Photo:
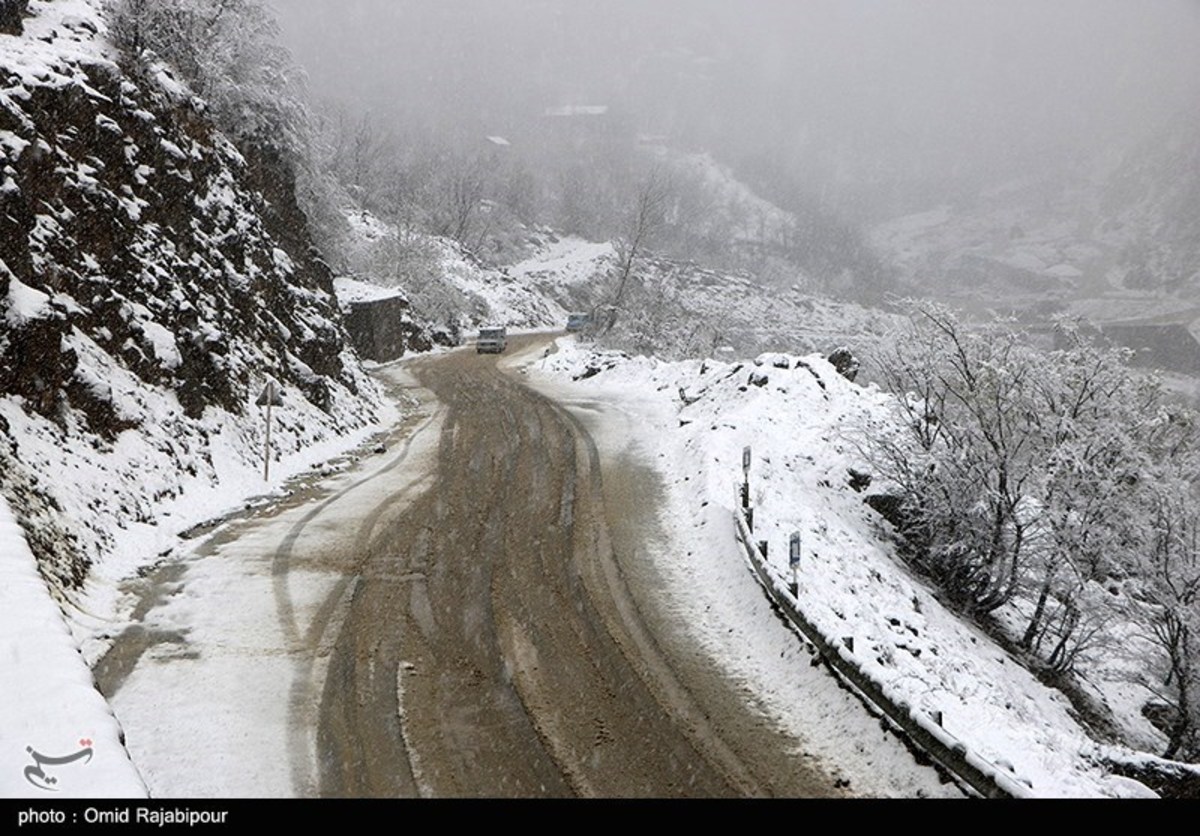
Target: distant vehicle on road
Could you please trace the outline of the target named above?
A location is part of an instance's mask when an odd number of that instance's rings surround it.
[[[581,330],[590,324],[591,320],[590,314],[586,313],[569,313],[566,328],[567,332],[575,332]]]
[[[486,327],[480,329],[476,343],[477,353],[501,353],[505,351],[507,343],[506,327]]]

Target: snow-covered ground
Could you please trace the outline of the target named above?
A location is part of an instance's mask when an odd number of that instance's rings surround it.
[[[331,527],[356,534],[379,520],[383,508],[394,514],[427,486],[439,431],[435,412],[410,415],[386,453],[366,457],[350,469],[319,482],[319,492],[303,491],[256,514],[233,519],[200,538],[180,544],[160,575],[126,584],[134,598],[146,604],[138,638],[123,648],[121,680],[113,683],[112,706],[127,728],[129,749],[154,797],[290,797],[315,795],[317,783],[316,736],[325,665],[340,622],[338,615],[354,590],[349,574],[357,555],[334,555],[328,536]],[[401,377],[404,370],[393,366],[381,373]]]
[[[275,411],[271,479],[262,478],[263,423],[252,409],[243,417],[210,407],[199,419],[188,417],[171,389],[145,385],[81,330],[63,340],[79,359],[78,379],[113,405],[117,419],[135,427],[104,437],[71,412],[56,422],[30,413],[16,398],[0,394],[0,418],[15,443],[12,456],[52,503],[94,565],[83,588],[54,598],[6,501],[0,499],[0,782],[0,795],[102,796],[155,794],[282,795],[311,790],[311,740],[294,731],[307,720],[292,684],[319,680],[320,670],[297,671],[288,649],[322,614],[340,579],[326,567],[299,567],[281,587],[269,551],[301,522],[295,509],[239,530],[239,539],[184,544],[180,537],[196,524],[240,511],[397,421],[397,411],[368,389],[328,413],[291,391]],[[809,742],[806,752],[842,766],[856,789],[869,794],[929,795],[946,789],[898,766],[903,751],[878,743],[878,727],[829,679],[810,667],[801,647],[780,627],[736,554],[730,512],[743,444],[756,449],[753,481],[758,527],[781,574],[788,533],[801,530],[805,542],[802,606],[831,635],[853,634],[869,670],[919,709],[943,712],[946,728],[1043,795],[1136,795],[1137,786],[1104,773],[1062,698],[1044,688],[982,635],[956,620],[897,562],[871,515],[845,483],[846,467],[856,460],[846,426],[881,413],[884,395],[846,383],[821,358],[766,358],[763,387],[748,384],[751,366],[620,360],[586,380],[570,382],[590,359],[568,340],[536,373],[565,396],[615,405],[663,476],[674,551],[659,557],[663,575],[682,592],[678,614],[770,714]],[[525,259],[505,269],[485,267],[446,241],[433,241],[430,250],[450,287],[479,304],[478,316],[518,327],[557,327],[611,265],[612,246],[548,235]],[[861,310],[834,309],[799,292],[769,293],[747,282],[667,263],[658,265],[662,287],[685,296],[701,315],[779,324],[767,337],[796,352],[863,330]],[[97,31],[97,0],[33,0],[26,37],[0,36],[5,66],[20,81],[0,98],[26,86],[64,86],[79,81],[78,64],[112,61]],[[180,574],[158,581],[162,602],[139,629],[156,637],[122,681],[116,707],[143,731],[128,743],[136,761],[149,765],[145,784],[122,747],[121,730],[87,670],[136,619],[135,579],[170,561]],[[999,215],[995,239],[965,242],[1016,269],[1073,280],[1100,251],[1068,247],[1062,229],[1016,235],[1017,216]],[[936,212],[882,229],[877,237],[900,256],[923,257],[948,221]],[[52,297],[13,278],[9,282],[5,321],[10,326],[45,315]],[[181,363],[174,336],[138,306],[129,309],[163,369]],[[350,522],[382,500],[360,474],[333,479],[334,497],[355,497],[342,514]],[[731,192],[727,200],[745,208],[747,225],[784,222],[747,193]],[[241,712],[229,695],[254,688],[259,711]],[[707,157],[691,160],[719,184],[731,179]],[[363,239],[386,240],[391,232],[366,218]],[[0,130],[0,151],[20,152],[15,134]],[[343,293],[374,295],[373,286],[343,282]]]
[[[530,369],[532,378],[594,415],[600,402],[605,421],[588,421],[602,444],[629,444],[658,467],[666,488],[663,520],[673,540],[671,550],[653,556],[677,594],[679,621],[694,626],[697,636],[762,710],[805,742],[804,753],[836,766],[856,793],[921,797],[951,790],[913,769],[908,755],[831,678],[812,666],[798,641],[776,619],[736,551],[730,514],[743,444],[755,449],[752,480],[757,532],[771,542],[775,569],[783,575],[787,534],[799,529],[805,538],[802,604],[809,616],[833,636],[852,632],[870,671],[918,708],[943,711],[947,728],[981,754],[1030,783],[1038,796],[1138,795],[1141,786],[1106,774],[1091,758],[1097,751],[1068,714],[1063,699],[1042,687],[984,636],[960,623],[897,563],[860,498],[845,486],[845,467],[856,463],[852,444],[842,433],[852,417],[877,415],[886,396],[848,383],[819,357],[767,356],[761,366],[709,362],[668,363],[610,357],[601,362],[566,338],[559,352]],[[164,602],[143,625],[145,632],[169,638],[151,644],[118,691],[114,704],[128,726],[140,730],[129,746],[155,795],[288,795],[311,789],[311,742],[295,734],[296,683],[321,671],[296,671],[279,613],[280,590],[272,569],[273,545],[283,542],[305,513],[295,508],[259,521],[239,524],[237,539],[221,531],[176,553],[185,574],[163,583]],[[34,667],[14,668],[25,687],[47,693],[41,682],[72,681],[89,712],[78,733],[100,757],[101,744],[117,753],[116,727],[43,586],[38,594],[48,610],[12,609],[20,634],[0,630],[7,658],[18,658],[32,622],[48,623],[66,651],[60,661],[39,649]],[[324,567],[304,567],[302,542],[285,592],[299,635],[307,634],[337,581]],[[142,786],[127,760],[106,770],[105,783],[71,785],[84,795],[137,793]],[[342,507],[346,520],[365,514],[376,502],[357,494]],[[363,472],[338,477],[329,487],[336,498],[363,479]],[[0,528],[0,556],[20,552],[9,529]],[[30,729],[59,714],[42,699]],[[50,757],[59,738],[24,744]],[[589,365],[604,369],[586,380],[569,380]],[[252,681],[255,711],[240,710]],[[768,377],[762,388],[748,383],[752,370]],[[368,464],[367,474],[389,464],[390,456]],[[25,787],[0,782],[4,790],[21,795]],[[24,576],[36,575],[26,549]],[[8,770],[21,782],[24,761]],[[245,771],[249,750],[260,768]],[[14,691],[14,706],[22,707],[23,691]],[[683,407],[678,388],[694,403]]]
[[[46,800],[87,797],[142,797],[147,790],[122,744],[121,730],[108,704],[99,692],[58,607],[37,568],[22,531],[12,515],[7,503],[0,497],[0,670],[3,674],[0,683],[0,797],[28,797]]]
[[[155,797],[287,796],[311,794],[315,786],[315,710],[324,675],[325,652],[310,656],[333,639],[328,616],[349,599],[328,559],[328,527],[358,531],[383,503],[395,514],[405,506],[392,504],[400,477],[413,498],[426,486],[438,432],[436,411],[414,421],[411,441],[323,483],[315,502],[285,502],[280,509],[225,525],[172,554],[169,577],[149,577],[141,584],[143,600],[154,599],[141,625],[149,641],[114,695],[112,704],[129,731],[129,747]],[[732,558],[708,569],[699,590],[689,563],[662,561],[681,607],[676,617],[708,628],[703,638],[729,665],[728,674],[767,712],[806,742],[798,757],[821,759],[855,793],[874,796],[915,797],[958,796],[955,787],[941,783],[931,770],[916,768],[905,748],[828,676],[809,665],[807,656],[776,618],[734,552]],[[586,422],[607,450],[626,446],[640,431],[641,405],[628,399],[590,412]],[[712,506],[706,518],[713,530],[729,530],[729,515]],[[557,392],[577,396],[548,376],[540,378]],[[403,381],[403,363],[382,371]],[[281,559],[288,564],[286,577],[279,573]]]
[[[84,587],[65,602],[88,661],[94,661],[124,625],[118,584],[174,547],[182,531],[241,508],[253,497],[280,491],[289,478],[356,446],[395,419],[395,409],[381,404],[355,428],[338,433],[333,420],[293,392],[283,391],[284,405],[273,410],[271,479],[264,479],[265,419],[254,410],[241,417],[210,408],[199,422],[186,419],[173,394],[141,385],[131,374],[116,366],[101,352],[87,353],[87,340],[80,335],[81,361],[111,388],[113,399],[128,415],[141,417],[140,428],[123,432],[109,444],[76,427],[63,428],[45,419],[28,415],[11,399],[0,398],[0,416],[6,420],[18,445],[18,458],[29,471],[43,475],[42,487],[56,499],[62,516],[71,522],[94,563]]]
[[[61,790],[88,796],[144,794],[144,789],[117,739],[117,727],[88,670],[121,632],[137,624],[127,583],[179,548],[182,533],[196,525],[248,507],[285,491],[287,481],[359,444],[397,416],[394,407],[379,408],[380,421],[340,436],[309,420],[302,409],[290,414],[287,406],[276,408],[272,443],[279,458],[273,462],[269,482],[262,477],[262,420],[252,415],[242,421],[213,409],[207,423],[213,432],[204,448],[182,458],[196,467],[182,474],[175,454],[197,440],[196,433],[156,391],[130,391],[131,396],[155,402],[160,419],[149,431],[124,433],[109,449],[97,450],[85,436],[69,436],[48,422],[32,420],[1,398],[0,411],[20,439],[21,461],[46,477],[66,517],[93,535],[93,545],[103,542],[105,559],[95,564],[83,588],[59,606],[36,571],[28,550],[4,504],[0,548],[0,710],[10,719],[0,731],[0,795],[36,795],[39,791],[22,779],[26,745],[49,757],[76,752],[78,739],[93,739],[93,764],[58,768]],[[156,709],[176,699],[190,700],[198,728],[163,730],[161,746],[175,741],[191,752],[197,741],[222,737],[221,728],[240,729],[239,725],[222,726],[211,719],[222,703],[220,694],[184,687],[156,690],[149,700]],[[229,624],[229,612],[252,586],[217,585],[202,597],[185,599],[216,624]],[[205,711],[196,700],[202,692],[214,700]],[[136,515],[116,510],[124,502],[134,504]],[[204,677],[206,683],[239,681]]]
[[[704,611],[680,613],[724,658],[732,676],[755,679],[781,722],[801,723],[807,716],[806,696],[785,686],[808,661],[797,648],[766,661],[743,648],[771,642],[760,635],[765,626],[739,610],[744,601],[717,614],[712,608],[739,583],[734,576],[750,574],[733,544],[732,512],[744,445],[754,450],[750,479],[756,538],[769,541],[770,565],[780,577],[787,577],[788,536],[798,530],[802,538],[800,607],[828,636],[852,636],[864,669],[919,711],[942,713],[945,728],[976,752],[1030,787],[1036,797],[1095,797],[1149,794],[1144,786],[1107,772],[1098,762],[1101,751],[1072,716],[1066,698],[1043,685],[984,634],[955,617],[900,562],[882,530],[884,525],[848,485],[848,467],[869,471],[856,452],[855,429],[886,420],[887,394],[846,381],[820,356],[765,355],[746,364],[692,361],[677,363],[594,354],[565,337],[558,352],[537,363],[530,373],[567,397],[622,406],[639,428],[640,448],[656,461],[669,498],[664,523],[686,561],[664,559],[665,573],[691,590]],[[739,640],[732,644],[721,634],[732,627]],[[767,667],[748,671],[752,658]]]

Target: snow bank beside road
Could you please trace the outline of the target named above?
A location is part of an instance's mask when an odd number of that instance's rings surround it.
[[[144,797],[147,792],[123,745],[120,727],[101,694],[39,572],[23,535],[6,502],[0,497],[0,683],[0,796],[35,798],[48,801],[60,798],[101,797]],[[66,763],[51,763],[50,759],[74,758]]]
[[[886,420],[887,394],[848,382],[820,356],[763,355],[755,365],[692,361],[676,363],[591,353],[564,339],[560,351],[538,365],[557,380],[580,378],[568,387],[582,395],[628,406],[640,422],[644,449],[654,451],[669,494],[670,526],[696,587],[728,582],[726,538],[732,541],[731,515],[744,445],[752,446],[751,500],[755,510],[755,538],[768,541],[772,570],[786,578],[788,537],[795,530],[802,534],[800,607],[829,636],[852,636],[866,672],[922,713],[942,712],[945,727],[974,751],[1029,785],[1034,795],[1056,797],[1122,796],[1143,790],[1128,780],[1109,775],[1097,764],[1098,748],[1072,717],[1065,697],[1047,688],[983,634],[943,608],[926,587],[901,564],[881,532],[880,521],[848,484],[848,468],[868,470],[857,455],[850,427]],[[753,634],[757,627],[743,620],[736,628]],[[787,677],[782,664],[770,677]]]

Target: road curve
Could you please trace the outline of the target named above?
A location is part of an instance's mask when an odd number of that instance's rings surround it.
[[[327,796],[556,796],[651,797],[840,794],[825,775],[791,758],[768,729],[758,728],[733,693],[724,693],[694,663],[677,665],[660,647],[634,602],[610,535],[612,514],[638,513],[628,493],[604,484],[595,447],[583,426],[565,410],[501,371],[493,357],[462,351],[414,362],[411,370],[444,410],[433,486],[401,513],[375,525],[330,657],[320,703],[318,735],[319,792]],[[546,337],[524,337],[510,344],[517,351]]]

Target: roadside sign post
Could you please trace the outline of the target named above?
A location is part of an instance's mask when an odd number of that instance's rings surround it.
[[[801,535],[798,530],[791,535],[789,542],[789,566],[792,572],[792,582],[789,589],[793,597],[798,598],[798,592],[799,586],[798,577],[801,549]]]
[[[272,407],[277,406],[282,406],[282,391],[273,380],[268,380],[255,404],[261,407],[265,406],[266,431],[265,436],[264,471],[264,481],[269,481],[269,470],[271,455],[271,441]]]

